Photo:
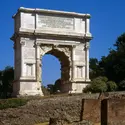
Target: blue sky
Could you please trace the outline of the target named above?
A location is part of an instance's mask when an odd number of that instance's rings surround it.
[[[1,0],[0,7],[0,59],[1,57],[0,64],[0,70],[4,69],[4,67],[8,65],[13,66],[14,59],[13,52],[13,43],[10,39],[11,35],[12,37],[14,27],[13,22],[12,15],[15,14],[18,8],[24,6],[22,7],[34,8],[53,9],[57,10],[70,11],[82,13],[90,13],[91,15],[91,32],[94,38],[91,42],[90,51],[90,57],[95,57],[99,59],[102,57],[100,56],[107,55],[108,53],[108,49],[113,46],[114,43],[117,37],[118,36],[125,31],[125,1],[123,0],[71,0]],[[46,84],[53,83],[56,79],[60,77],[60,64],[56,58],[52,56],[45,55],[44,59],[43,60],[43,80],[44,84]]]

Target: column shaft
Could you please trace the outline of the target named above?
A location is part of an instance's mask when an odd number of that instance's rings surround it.
[[[86,60],[86,81],[89,81],[89,43],[86,43],[86,50],[85,48],[86,58],[85,57]]]
[[[40,55],[40,46],[37,42],[36,47],[36,77],[37,81],[40,81],[41,77],[41,76],[40,69],[41,71],[40,66],[41,62]]]
[[[75,63],[74,65],[75,57],[75,46],[73,46],[72,49],[72,78],[73,82],[75,78]]]
[[[21,61],[20,59],[21,63],[21,70],[20,68],[21,72],[21,77],[25,76],[24,75],[24,71],[23,67],[24,63],[24,59],[23,48],[24,44],[25,46],[25,41],[21,41],[20,43],[20,47],[21,53],[20,51],[21,55]]]

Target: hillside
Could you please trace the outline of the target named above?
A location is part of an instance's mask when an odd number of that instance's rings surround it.
[[[28,101],[26,105],[16,108],[12,108],[0,110],[0,119],[1,123],[0,125],[32,125],[40,123],[49,121],[50,118],[61,118],[66,119],[69,121],[78,121],[80,120],[80,116],[82,105],[82,99],[85,98],[98,98],[98,94],[92,95],[82,94],[84,95],[66,96],[68,95],[62,96],[44,97],[39,98],[35,97],[30,99],[30,101]]]

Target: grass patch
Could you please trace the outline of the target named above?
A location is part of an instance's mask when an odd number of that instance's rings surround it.
[[[28,99],[25,99],[21,98],[23,99],[19,98],[13,98],[9,99],[1,99],[0,102],[0,110],[10,108],[17,108],[17,107],[25,105],[28,101]]]

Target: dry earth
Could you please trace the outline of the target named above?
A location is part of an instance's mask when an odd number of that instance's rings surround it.
[[[83,94],[79,95],[74,95],[70,96],[66,95],[50,97],[38,98],[34,98],[30,100],[27,104],[21,107],[16,108],[12,108],[1,110],[0,111],[0,125],[33,125],[41,123],[48,122],[50,118],[58,118],[66,120],[72,123],[74,122],[74,124],[72,125],[75,125],[76,122],[80,121],[80,117],[82,106],[82,99],[97,99],[99,96],[99,94]],[[114,93],[106,95],[110,98],[125,98],[125,94],[120,93],[120,94],[115,93],[113,94]],[[80,125],[89,125],[91,124],[86,124],[80,123],[76,125]],[[42,124],[45,125],[47,124]]]
[[[12,108],[3,110],[0,110],[0,125],[33,125],[39,123],[48,122],[50,118],[59,118],[68,120],[70,122],[80,121],[80,117],[82,105],[82,99],[85,98],[98,98],[98,94],[93,95],[85,94],[81,94],[83,95],[67,96],[60,96],[48,98],[48,97],[46,98],[32,99],[24,106],[16,108]]]

